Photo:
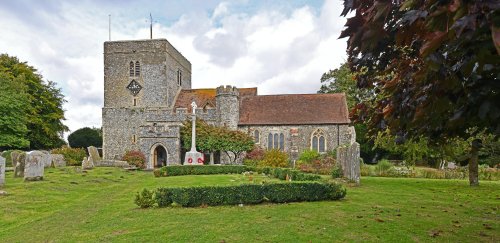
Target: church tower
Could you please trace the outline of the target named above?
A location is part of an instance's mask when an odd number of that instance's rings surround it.
[[[216,100],[217,122],[219,126],[225,126],[232,129],[236,130],[238,126],[239,118],[239,92],[238,88],[228,85],[226,86],[219,86],[216,90]]]
[[[183,89],[191,89],[191,63],[165,39],[152,39],[150,40],[118,41],[109,41],[104,43],[104,106],[102,111],[103,127],[103,153],[104,159],[112,159],[119,158],[128,150],[143,150],[141,143],[145,128],[149,123],[157,125],[156,118],[150,118],[152,113],[161,117],[166,115],[160,115],[173,107],[176,95]],[[161,142],[160,138],[154,138]]]

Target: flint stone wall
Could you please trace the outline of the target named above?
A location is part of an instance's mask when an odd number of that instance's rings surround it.
[[[5,158],[0,156],[0,187],[4,185],[5,183],[5,172],[6,162]]]
[[[348,179],[358,184],[360,183],[360,147],[359,143],[355,142],[348,146],[341,146],[337,148],[337,162],[341,167],[343,172],[343,176]]]
[[[26,181],[30,181],[43,180],[44,173],[45,163],[48,157],[45,153],[38,151],[33,151],[28,153],[27,153],[25,162],[24,175],[24,180]]]

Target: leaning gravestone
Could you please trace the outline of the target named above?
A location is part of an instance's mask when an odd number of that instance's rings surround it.
[[[24,177],[25,163],[27,154],[25,152],[21,152],[17,157],[15,162],[16,164],[14,168],[14,177]],[[13,162],[14,164],[14,161]]]
[[[47,155],[45,153],[38,151],[32,151],[28,153],[27,153],[26,157],[24,175],[24,180],[27,181],[32,181],[43,180],[45,164],[45,160],[47,159]]]
[[[88,149],[89,157],[90,158],[92,158],[92,161],[95,163],[99,162],[100,160],[101,162],[101,157],[99,156],[98,149],[96,147],[92,146],[91,146],[86,149]]]
[[[53,154],[52,157],[52,165],[50,166],[57,167],[62,167],[66,166],[66,162],[63,155],[59,154]]]
[[[4,158],[0,156],[0,187],[4,185],[5,183],[5,169],[6,163],[5,158]]]
[[[92,169],[94,167],[94,163],[93,162],[92,157],[89,156],[88,158],[86,157],[85,156],[82,162],[82,169],[85,170]]]
[[[360,183],[360,148],[359,143],[355,142],[348,146],[339,146],[337,149],[337,162],[341,167],[343,172],[343,176],[348,179],[358,184]]]

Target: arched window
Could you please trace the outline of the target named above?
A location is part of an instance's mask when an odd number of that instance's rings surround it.
[[[278,149],[279,142],[279,138],[277,133],[275,134],[274,135],[274,140],[273,149]]]
[[[254,133],[254,140],[257,145],[260,141],[260,135],[258,130],[255,130]]]
[[[140,76],[140,65],[139,61],[136,61],[135,64],[135,75],[136,77]]]
[[[268,139],[268,148],[269,150],[273,149],[273,135],[270,133],[269,132]]]
[[[325,133],[321,130],[319,129],[312,133],[311,140],[311,150],[318,151],[316,152],[322,153],[326,152],[326,146],[327,146],[326,142]]]
[[[284,134],[282,133],[278,136],[280,136],[279,145],[279,150],[284,151]]]
[[[131,61],[129,65],[129,76],[132,77],[134,76],[134,62]]]

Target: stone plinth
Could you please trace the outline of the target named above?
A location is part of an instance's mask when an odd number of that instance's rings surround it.
[[[203,165],[204,160],[204,156],[202,153],[198,152],[194,151],[196,152],[189,151],[191,152],[187,152],[185,156],[184,165]]]
[[[45,153],[38,151],[33,151],[29,153],[27,153],[25,162],[24,175],[24,180],[27,181],[32,181],[43,180],[45,164],[45,160],[47,159],[47,155]]]
[[[5,171],[6,163],[5,158],[4,158],[0,156],[0,187],[2,187],[5,183]]]
[[[337,148],[337,162],[341,167],[343,172],[343,176],[348,179],[358,184],[360,183],[360,148],[359,143],[355,142],[349,146],[341,146]]]

